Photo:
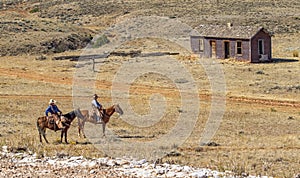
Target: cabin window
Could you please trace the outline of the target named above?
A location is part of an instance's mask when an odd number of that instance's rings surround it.
[[[258,42],[258,53],[259,55],[263,55],[264,53],[264,40],[263,39],[259,39]]]
[[[242,55],[242,42],[241,41],[237,41],[236,46],[237,53],[238,55]]]
[[[199,51],[202,52],[204,51],[204,40],[203,39],[199,39]]]

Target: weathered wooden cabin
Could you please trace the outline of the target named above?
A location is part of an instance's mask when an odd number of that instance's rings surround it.
[[[228,58],[239,60],[254,62],[268,61],[272,59],[271,40],[271,34],[265,29],[261,27],[239,26],[235,26],[230,23],[226,25],[201,25],[196,28],[195,27],[196,33],[191,34],[191,48],[193,52],[200,55],[200,57],[207,58],[229,59]]]

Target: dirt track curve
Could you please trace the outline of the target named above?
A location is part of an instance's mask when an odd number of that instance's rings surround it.
[[[38,73],[36,72],[19,69],[14,69],[0,68],[0,75],[5,76],[13,76],[26,79],[44,82],[49,83],[72,85],[73,83],[73,78],[64,77],[60,76],[56,76],[55,78],[50,78],[45,74]],[[272,106],[282,106],[300,108],[300,101],[277,100],[271,99],[252,98],[248,97],[231,96],[227,96],[226,99],[227,102],[236,102],[254,104],[258,104]],[[177,92],[172,88],[163,87],[157,88],[147,85],[135,85],[133,91],[137,93],[151,93],[155,92],[164,94],[165,95],[170,95],[174,96]],[[13,98],[22,96],[22,98],[41,98],[46,96],[44,95],[6,95],[0,94],[0,98]],[[106,81],[101,81],[101,84],[96,82],[96,87],[99,89],[110,90],[113,83]],[[207,94],[199,94],[199,98],[202,100],[210,100],[212,95]],[[56,96],[56,98],[69,98],[73,96]]]

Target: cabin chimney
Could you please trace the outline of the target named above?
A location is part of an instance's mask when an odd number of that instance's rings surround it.
[[[228,22],[227,25],[227,26],[229,29],[234,25],[230,22]]]

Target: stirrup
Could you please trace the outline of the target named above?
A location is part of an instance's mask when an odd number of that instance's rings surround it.
[[[64,126],[60,128],[58,126],[58,130],[63,130],[67,127]]]
[[[102,123],[102,119],[100,117],[99,120],[96,120],[96,123]]]
[[[60,129],[58,127],[55,122],[54,124],[53,128],[54,126],[54,130],[55,132]]]

